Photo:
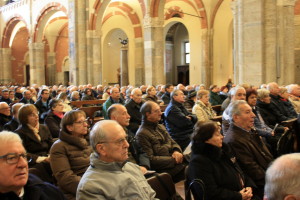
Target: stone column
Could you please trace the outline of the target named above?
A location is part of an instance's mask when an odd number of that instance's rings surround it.
[[[163,21],[158,19],[159,18],[152,18],[147,14],[144,18],[144,45],[145,67],[145,84],[155,85],[160,84],[165,84],[164,60],[164,51],[163,53],[164,48],[163,43],[164,45],[163,28]]]
[[[136,38],[135,41],[135,84],[136,86],[140,86],[144,84],[145,77],[144,62],[144,47],[143,42],[144,42],[142,38]]]
[[[125,46],[122,46],[120,52],[120,60],[121,76],[121,86],[127,86],[129,84],[128,71],[128,48],[125,44]]]
[[[30,84],[36,84],[41,85],[45,84],[45,59],[44,47],[44,43],[29,43],[29,47],[30,65]]]
[[[83,84],[87,84],[87,40],[86,33],[87,35],[88,12],[86,8],[87,1],[79,0],[68,0],[69,10],[73,10],[69,14],[69,47],[70,69],[71,76],[70,79],[71,83],[76,85]]]
[[[277,0],[277,8],[278,12],[277,17],[278,22],[277,33],[277,38],[278,42],[277,49],[277,80],[279,85],[286,84],[295,83],[295,72],[294,47],[295,47],[294,43],[295,39],[294,32],[294,10],[295,0]]]
[[[57,74],[56,65],[56,53],[54,52],[48,52],[47,55],[47,67],[48,83],[49,85],[53,85],[56,84],[56,78]]]
[[[101,54],[101,38],[99,34],[94,30],[88,30],[87,33],[87,75],[88,82],[94,85],[102,84],[102,73]]]
[[[208,87],[212,84],[213,70],[213,59],[212,55],[213,43],[212,36],[213,38],[212,30],[208,31],[206,28],[204,31],[203,29],[202,40],[203,48],[202,48],[201,71],[202,71],[201,76],[202,83],[206,85],[206,87]]]
[[[0,65],[2,69],[0,70],[2,71],[0,77],[0,83],[8,83],[12,81],[12,77],[11,62],[11,49],[9,48],[4,48],[0,49]]]

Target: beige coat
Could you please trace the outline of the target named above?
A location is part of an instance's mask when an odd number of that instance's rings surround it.
[[[192,113],[197,115],[198,121],[207,121],[217,116],[216,115],[216,114],[212,108],[210,104],[207,106],[200,100],[199,99],[193,107],[192,112]]]

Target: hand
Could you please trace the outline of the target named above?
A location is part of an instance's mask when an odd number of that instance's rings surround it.
[[[284,127],[284,131],[288,131],[290,129],[288,127]]]
[[[46,157],[44,161],[50,163],[50,157],[49,155],[47,158]]]
[[[271,135],[274,136],[275,134],[274,130],[273,132],[272,130]]]
[[[140,168],[143,174],[144,174],[148,171],[147,170],[145,167],[141,166],[140,167]]]
[[[252,193],[252,188],[246,187],[248,188],[244,188],[240,191],[239,191],[242,196],[242,199],[245,200],[251,200],[252,196],[253,196]]]
[[[175,160],[177,164],[179,164],[183,162],[183,154],[179,153],[181,152],[175,151],[174,151],[172,155],[172,156]]]

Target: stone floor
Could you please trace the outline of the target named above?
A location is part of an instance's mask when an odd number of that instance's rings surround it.
[[[184,192],[185,194],[184,189],[184,181],[181,181],[175,184],[176,190],[178,193],[179,194],[180,194],[183,199],[185,199],[185,195]]]

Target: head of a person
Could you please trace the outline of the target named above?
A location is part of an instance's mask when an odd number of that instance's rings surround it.
[[[205,143],[221,148],[222,146],[223,138],[224,138],[222,134],[220,132],[221,129],[217,122],[209,121],[204,122],[200,121],[199,121],[195,124],[194,129],[194,130],[192,134],[192,141],[193,145],[199,143]],[[193,146],[192,149],[194,150]]]
[[[12,132],[6,131],[2,131],[0,134],[0,139],[1,143],[0,148],[0,193],[15,192],[18,196],[27,182],[28,178],[28,162],[27,155],[25,149],[22,144],[22,141],[19,135]]]
[[[220,91],[220,88],[216,85],[211,85],[209,89],[211,89],[209,90],[213,92],[216,93]]]
[[[97,90],[98,92],[102,92],[103,90],[103,86],[101,85],[97,85]]]
[[[88,132],[88,120],[86,119],[86,115],[84,111],[80,110],[72,110],[70,111],[65,113],[61,121],[60,126],[61,130],[64,131],[64,132],[77,137],[84,137]]]
[[[19,109],[25,104],[21,103],[15,103],[12,107],[12,113],[14,117],[14,118],[18,119],[18,115]]]
[[[112,162],[117,162],[122,163],[128,159],[128,151],[129,145],[127,141],[127,137],[125,132],[121,125],[117,122],[113,120],[103,120],[96,123],[93,127],[90,134],[90,143],[94,151],[98,156],[99,159],[105,162],[111,163]]]
[[[137,88],[134,88],[131,92],[131,96],[130,96],[133,101],[138,104],[140,104],[142,101],[142,93],[141,89]]]
[[[257,92],[258,93],[257,98],[258,100],[267,104],[270,104],[271,101],[270,92],[269,90],[262,88],[263,89],[258,89]]]
[[[2,114],[6,116],[10,116],[11,114],[10,108],[8,104],[5,102],[0,102],[0,114]]]
[[[228,87],[226,86],[222,86],[220,90],[222,92],[226,94],[227,92],[228,94]]]
[[[233,87],[230,91],[231,99],[231,101],[240,100],[246,100],[246,91],[243,87],[239,86],[235,86],[237,87]]]
[[[117,121],[122,127],[127,127],[129,125],[130,117],[130,116],[127,111],[126,107],[121,104],[114,104],[110,106],[107,112],[108,113],[108,117],[109,119]]]
[[[289,97],[289,93],[287,92],[287,88],[285,87],[279,87],[279,96],[282,98],[287,100]]]
[[[14,99],[15,94],[14,90],[10,90],[9,93],[9,97],[10,99]]]
[[[210,104],[209,103],[209,91],[205,90],[199,90],[197,93],[197,99],[204,103],[206,105]]]
[[[67,94],[64,92],[63,92],[59,93],[59,95],[57,97],[57,99],[61,99],[63,101],[67,100]]]
[[[7,99],[9,98],[9,90],[5,89],[3,90],[2,91],[2,98]]]
[[[154,86],[148,86],[147,90],[146,91],[147,95],[151,96],[155,96],[156,94],[156,90]]]
[[[71,94],[71,99],[74,100],[79,100],[80,98],[79,92],[77,91],[73,91]]]
[[[292,84],[287,87],[288,89],[288,93],[294,96],[299,97],[300,95],[300,86],[296,84]]]
[[[18,117],[20,124],[25,125],[29,124],[30,125],[34,127],[39,123],[39,114],[37,108],[32,104],[26,104],[22,106],[21,107],[19,110]]]
[[[50,93],[48,89],[42,89],[40,95],[43,101],[44,99],[44,101],[48,100]]]
[[[162,112],[161,111],[160,107],[157,103],[150,101],[148,101],[144,103],[141,108],[140,111],[142,115],[142,119],[145,120],[155,123],[158,123],[161,119]]]
[[[23,97],[28,100],[32,98],[32,92],[29,90],[25,90],[23,93]]]
[[[252,130],[251,129],[254,125],[254,121],[255,115],[252,111],[252,109],[245,100],[237,100],[232,102],[231,102],[228,107],[229,115],[230,120],[236,125],[248,131]]]
[[[246,100],[248,104],[252,107],[256,105],[257,99],[257,91],[254,89],[247,89],[246,92]]]
[[[191,85],[187,85],[185,89],[186,89],[186,91],[194,90],[193,86]]]
[[[62,113],[64,108],[64,107],[63,103],[61,99],[51,99],[49,103],[49,108],[54,112],[58,113]]]
[[[174,90],[174,86],[171,84],[166,84],[165,87],[165,91],[169,93],[170,93]]]
[[[120,97],[120,92],[119,88],[115,87],[113,87],[110,91],[110,95],[112,99],[119,99]]]
[[[180,91],[185,91],[185,86],[182,84],[178,84],[176,88],[177,89],[182,90]]]
[[[267,89],[271,92],[269,93],[275,96],[278,96],[279,94],[280,89],[279,88],[278,84],[276,82],[272,82],[268,84],[267,87]]]
[[[84,89],[83,93],[90,96],[92,93],[92,89],[88,87]]]
[[[300,189],[299,191],[300,185],[300,153],[294,153],[290,154],[287,154],[280,157],[275,160],[269,167],[266,172],[266,181],[264,191],[265,189],[265,196],[267,200],[300,200]]]
[[[180,90],[176,90],[178,89],[174,90],[171,94],[171,98],[172,100],[177,102],[180,103],[184,103],[185,101],[185,97],[184,93]]]
[[[141,85],[140,88],[140,89],[144,94],[146,92],[147,86],[145,85]]]

